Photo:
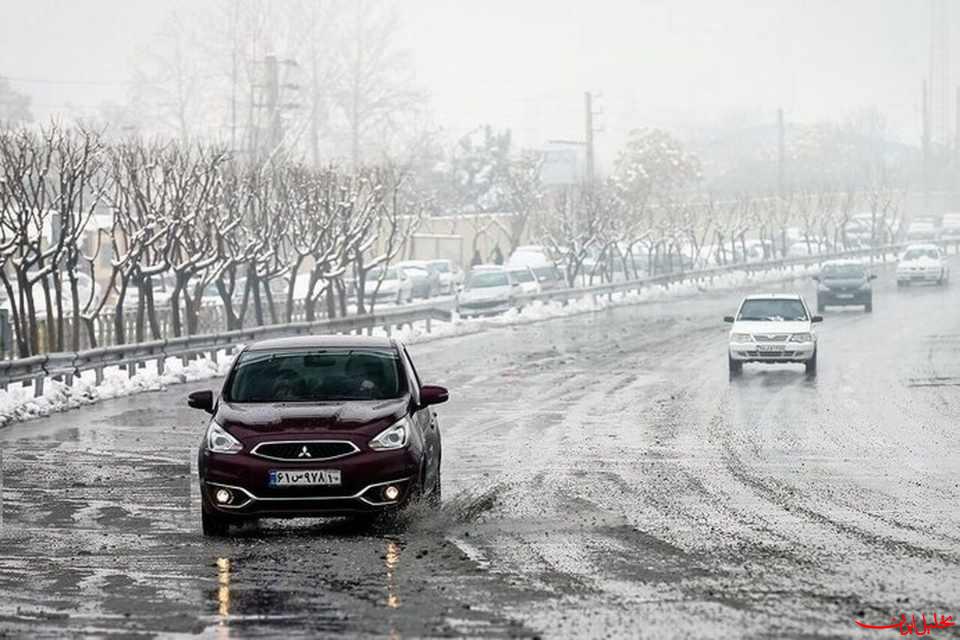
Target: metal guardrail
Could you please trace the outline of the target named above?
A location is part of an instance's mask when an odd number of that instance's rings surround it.
[[[393,327],[425,321],[427,333],[431,331],[433,320],[450,322],[453,310],[431,303],[423,303],[361,315],[307,322],[264,326],[224,332],[97,348],[79,352],[50,353],[19,359],[0,361],[0,388],[6,388],[8,384],[32,382],[35,396],[43,395],[45,378],[60,378],[69,385],[81,372],[94,370],[97,384],[102,383],[104,367],[125,366],[131,377],[150,361],[155,361],[158,373],[163,374],[166,358],[180,357],[185,363],[201,354],[208,354],[215,361],[220,350],[229,352],[242,345],[264,339],[303,335],[372,332],[373,328],[384,327],[389,335]],[[830,259],[881,256],[900,251],[907,245],[900,244],[868,249],[856,249],[836,253],[750,263],[741,263],[702,269],[663,274],[639,279],[577,288],[567,288],[539,293],[515,296],[514,302],[519,308],[534,302],[560,301],[565,304],[591,295],[595,301],[600,296],[650,287],[708,280],[727,273],[777,270],[796,266],[817,264]]]

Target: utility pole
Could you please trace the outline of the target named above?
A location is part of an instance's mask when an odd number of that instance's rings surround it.
[[[592,184],[595,176],[594,141],[593,115],[592,96],[591,92],[585,92],[584,96],[585,100],[585,132],[586,154],[586,164],[585,179],[588,184]]]
[[[270,55],[265,58],[266,105],[268,116],[268,141],[267,156],[271,155],[279,146],[282,139],[279,98],[279,77],[278,62],[276,56]]]
[[[777,116],[778,122],[778,174],[777,191],[779,200],[783,200],[784,195],[785,149],[785,132],[784,113],[782,108],[778,108]]]
[[[929,207],[930,169],[930,116],[928,91],[926,78],[923,82],[922,95],[922,169],[923,199],[925,208]]]

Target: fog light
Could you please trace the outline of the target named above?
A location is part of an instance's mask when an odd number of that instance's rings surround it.
[[[395,486],[391,485],[384,488],[384,495],[386,499],[392,501],[397,499],[401,491]]]
[[[215,498],[217,502],[223,504],[229,504],[232,500],[232,496],[231,492],[226,489],[221,488],[217,490],[215,494]]]

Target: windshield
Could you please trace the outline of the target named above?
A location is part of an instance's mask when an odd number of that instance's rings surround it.
[[[511,271],[510,276],[516,281],[522,283],[526,283],[534,281],[534,277],[532,273],[527,269],[523,269],[521,270]]]
[[[276,352],[247,351],[241,355],[229,378],[225,395],[228,401],[239,403],[311,402],[355,400],[380,400],[400,397],[404,391],[397,354],[391,351],[336,349],[337,350],[295,350]]]
[[[469,288],[479,288],[494,287],[509,286],[509,280],[506,272],[496,271],[492,272],[471,272],[468,277],[466,285]]]
[[[825,278],[863,278],[865,271],[863,265],[853,264],[843,264],[829,265],[823,266],[821,276]]]
[[[418,267],[406,266],[402,268],[406,275],[413,278],[420,278],[427,277],[428,273],[424,268]]]
[[[439,273],[448,273],[450,270],[449,262],[441,261],[439,262],[434,262],[430,264],[432,268]]]
[[[908,261],[915,260],[925,257],[935,259],[940,258],[937,250],[933,248],[927,249],[911,249],[905,252],[903,259]]]
[[[737,319],[744,321],[803,321],[808,319],[806,311],[800,300],[794,299],[752,299],[744,302]]]

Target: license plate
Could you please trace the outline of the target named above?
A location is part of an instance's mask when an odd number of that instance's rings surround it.
[[[854,296],[854,294],[838,294],[835,296],[839,299],[852,299]]]
[[[758,345],[756,349],[760,352],[781,352],[783,348],[781,345]]]
[[[268,485],[272,487],[287,486],[337,486],[341,484],[341,470],[271,470],[269,473]]]

